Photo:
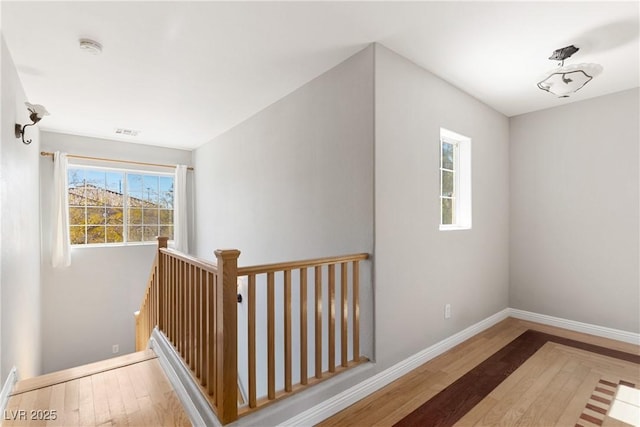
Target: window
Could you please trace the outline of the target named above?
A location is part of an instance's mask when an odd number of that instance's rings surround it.
[[[173,198],[174,176],[170,175],[90,167],[68,166],[68,188],[70,239],[72,245],[105,244],[120,244],[155,241],[157,236],[161,235],[173,240]]]
[[[471,142],[469,138],[441,128],[440,135],[440,230],[458,230],[471,228]]]

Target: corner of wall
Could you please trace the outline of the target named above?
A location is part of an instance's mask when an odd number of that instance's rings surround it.
[[[40,284],[39,171],[39,133],[37,127],[29,128],[29,137],[34,141],[28,146],[15,137],[14,128],[15,123],[27,123],[28,115],[24,104],[26,97],[6,43],[2,37],[1,91],[2,95],[2,107],[0,149],[0,165],[2,188],[0,200],[0,224],[2,239],[0,269],[0,283],[2,298],[0,302],[1,332],[0,377],[7,377],[10,367],[15,365],[25,377],[39,375],[41,367]]]

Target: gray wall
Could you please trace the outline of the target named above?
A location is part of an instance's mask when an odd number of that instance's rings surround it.
[[[507,307],[508,283],[508,224],[509,212],[508,119],[490,108],[427,71],[380,45],[375,46],[375,217],[376,261],[375,265],[376,359],[381,370]],[[440,126],[471,138],[472,164],[472,193],[473,229],[457,231],[439,231],[439,138]],[[443,312],[445,303],[452,304],[452,317],[445,321]]]
[[[112,344],[119,344],[120,350],[119,355],[135,351],[135,333],[133,313],[139,308],[156,249],[156,244],[120,246],[72,247],[72,265],[67,268],[52,268],[50,253],[51,230],[50,222],[53,164],[50,157],[41,157],[39,161],[41,170],[42,240],[42,349],[43,369],[45,373],[113,357]],[[42,150],[47,151],[61,151],[73,154],[167,164],[191,164],[191,151],[179,150],[48,132],[42,132]],[[132,165],[104,163],[103,166],[137,169]],[[144,170],[154,170],[148,167],[140,167]],[[164,172],[168,169],[156,169]]]
[[[236,248],[240,250],[239,266],[362,252],[373,253],[373,48],[369,47],[194,152],[196,205],[197,255],[211,260],[216,248]],[[362,353],[372,358],[372,299],[371,263],[364,264],[361,286]],[[239,353],[244,352],[246,334],[240,334]],[[239,314],[241,330],[246,314],[241,304]],[[324,392],[324,399],[336,392],[336,388]],[[267,347],[258,342],[258,349],[262,350]],[[286,420],[286,412],[276,414]],[[300,411],[294,407],[289,416]],[[263,379],[258,379],[259,392]],[[263,419],[259,423],[273,423]]]
[[[194,151],[196,205],[197,255],[211,260],[216,248],[239,248],[242,252],[238,264],[245,265],[368,251],[373,250],[373,153],[372,149],[373,125],[372,49],[368,48],[222,135]]]
[[[639,89],[627,91],[515,117],[511,121],[511,148],[510,307],[633,332],[640,332],[639,221]]]
[[[19,377],[24,378],[38,375],[41,369],[40,350],[40,266],[39,194],[38,166],[39,156],[39,132],[36,126],[27,128],[27,139],[33,139],[32,145],[24,145],[14,134],[14,123],[30,123],[25,105],[26,97],[3,37],[1,43],[1,93],[0,178],[0,224],[1,257],[0,266],[0,381],[4,381],[13,366],[17,366]]]

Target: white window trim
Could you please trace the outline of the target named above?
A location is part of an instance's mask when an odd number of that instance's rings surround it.
[[[157,241],[128,241],[128,227],[124,225],[129,223],[128,214],[128,210],[125,203],[123,206],[123,231],[125,238],[125,242],[99,243],[70,244],[71,250],[89,248],[108,248],[132,246],[144,246],[157,245]],[[98,165],[93,162],[86,162],[70,161],[67,166],[67,174],[69,169],[77,168],[112,171],[126,174],[146,174],[150,175],[174,177],[174,173],[147,169],[127,168],[121,168],[110,166],[106,166]],[[123,184],[123,192],[128,194],[128,181],[125,177]],[[173,242],[172,239],[167,242]],[[67,209],[70,208],[68,204]]]
[[[471,176],[471,140],[470,138],[440,127],[440,144],[439,158],[440,190],[438,199],[439,203],[440,217],[439,231],[468,230],[472,228],[472,209]],[[453,144],[456,148],[454,154],[454,212],[455,224],[442,224],[442,146],[443,142]]]

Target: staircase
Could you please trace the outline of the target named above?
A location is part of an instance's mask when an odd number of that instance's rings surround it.
[[[167,238],[160,237],[158,249],[140,311],[136,313],[136,353],[20,381],[14,385],[0,422],[2,426],[52,425],[65,426],[190,426],[195,419],[197,424],[215,425],[226,424],[368,361],[360,355],[359,264],[368,258],[367,253],[247,267],[237,267],[238,250],[216,251],[217,263],[213,264],[167,248]],[[238,306],[244,302],[237,294],[239,282],[246,286],[246,299],[242,308],[244,322],[238,322]],[[245,340],[245,353],[239,352],[238,340]]]
[[[1,421],[2,427],[35,425],[72,426],[104,426],[108,425],[129,426],[190,426],[191,424],[177,396],[159,364],[155,353],[151,349],[20,381],[14,386]]]

